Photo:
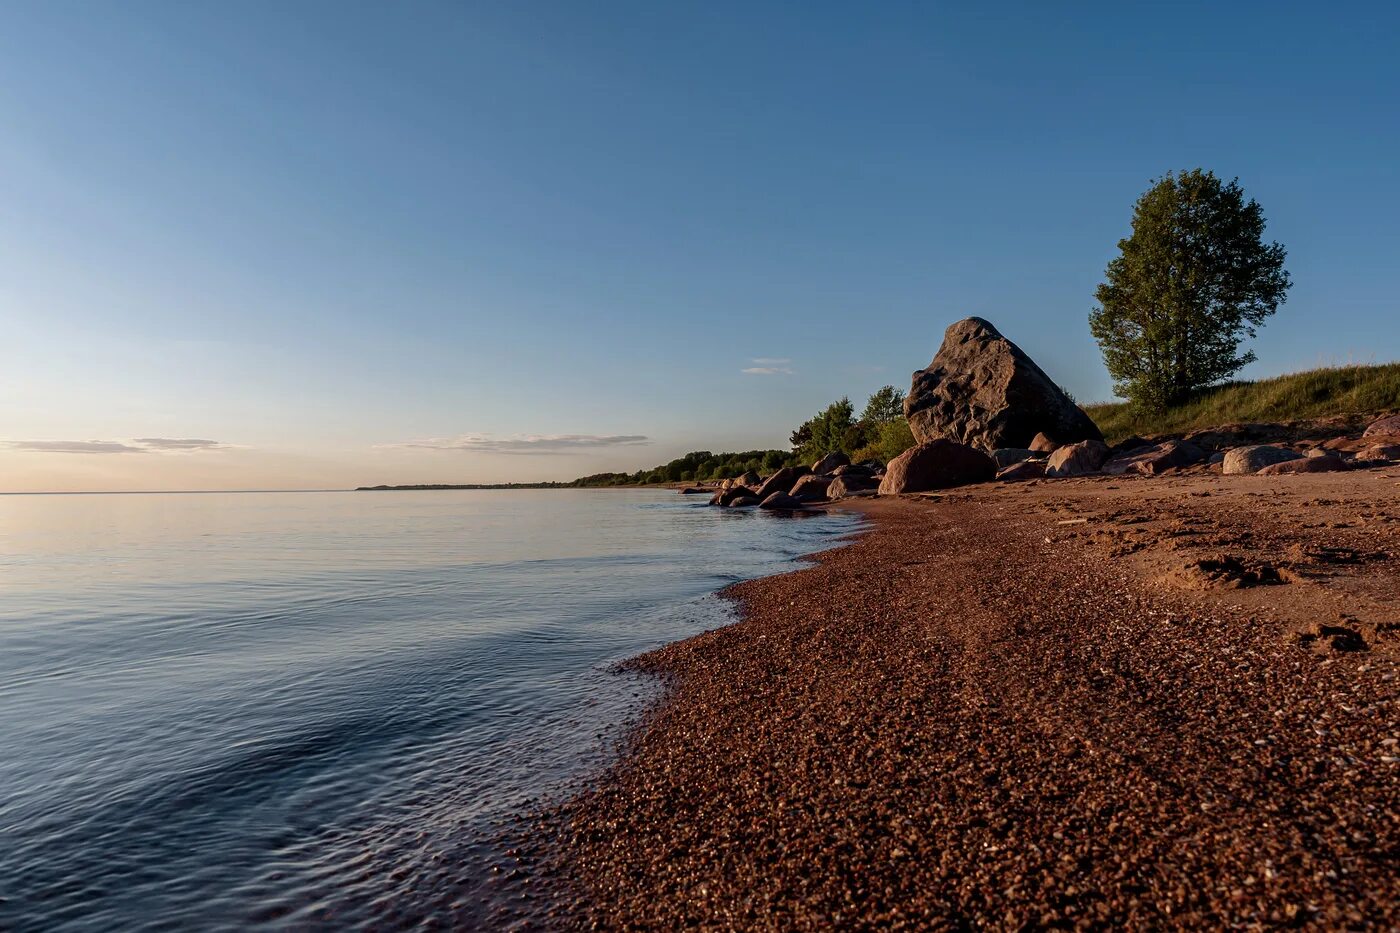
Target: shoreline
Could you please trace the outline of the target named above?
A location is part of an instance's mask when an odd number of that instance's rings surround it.
[[[666,691],[627,740],[620,760],[577,796],[541,816],[520,859],[555,882],[552,925],[662,928],[698,923],[737,928],[960,924],[1212,925],[1242,923],[1384,924],[1400,917],[1400,870],[1391,858],[1400,840],[1395,734],[1400,523],[1394,471],[1295,476],[1270,484],[1255,477],[1099,478],[965,488],[931,496],[840,504],[867,519],[862,531],[807,558],[808,567],[727,587],[740,621],[637,657],[626,666],[663,677]]]

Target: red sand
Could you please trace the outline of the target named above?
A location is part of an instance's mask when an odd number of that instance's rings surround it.
[[[1312,476],[1095,479],[977,487],[934,498],[863,503],[874,528],[847,547],[821,555],[816,567],[732,587],[744,621],[642,656],[635,666],[667,676],[672,690],[637,732],[625,758],[593,787],[541,820],[533,862],[563,886],[549,923],[560,927],[784,929],[1301,925],[1393,929],[1400,923],[1400,763],[1396,640],[1400,630],[1400,475],[1370,471]]]

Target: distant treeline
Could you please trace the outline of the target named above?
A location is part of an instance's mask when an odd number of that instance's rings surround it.
[[[749,451],[716,454],[709,451],[694,451],[663,465],[630,473],[600,473],[578,478],[568,485],[576,487],[597,487],[720,480],[739,476],[748,471],[767,474],[797,461],[795,453],[779,450],[753,450]]]

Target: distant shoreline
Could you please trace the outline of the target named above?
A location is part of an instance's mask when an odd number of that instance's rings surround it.
[[[562,482],[542,482],[538,483],[477,484],[429,484],[381,485],[356,487],[353,491],[421,491],[468,490],[531,490],[535,489],[584,490],[649,489],[681,488],[692,484],[678,483],[593,486]]]

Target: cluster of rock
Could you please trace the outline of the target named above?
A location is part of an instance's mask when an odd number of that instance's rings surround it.
[[[917,444],[884,466],[874,461],[852,465],[844,454],[832,454],[808,467],[788,467],[762,479],[752,472],[726,483],[710,503],[731,508],[800,509],[812,503],[864,495],[917,493],[994,480],[1019,481],[1095,475],[1157,475],[1173,470],[1203,467],[1234,475],[1326,472],[1400,462],[1400,413],[1378,419],[1357,436],[1338,434],[1304,446],[1291,426],[1271,424],[1231,425],[1181,436],[1133,437],[1109,447],[1091,419],[1023,351],[983,319],[972,317],[951,325],[929,367],[914,374],[904,409]]]
[[[811,504],[855,496],[874,495],[885,468],[876,460],[853,465],[845,454],[834,452],[809,466],[784,467],[764,479],[751,472],[723,483],[710,501],[711,505],[732,508],[756,507],[767,510],[788,511],[802,510]]]

